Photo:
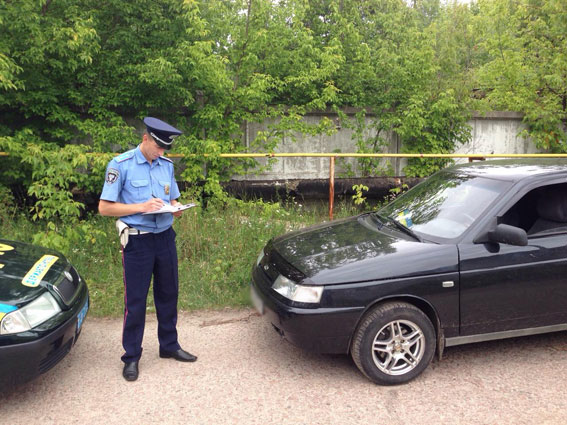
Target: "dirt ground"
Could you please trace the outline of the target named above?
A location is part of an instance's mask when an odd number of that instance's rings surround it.
[[[0,395],[0,416],[2,423],[11,424],[233,424],[561,424],[567,423],[567,332],[448,348],[442,361],[433,363],[420,377],[408,384],[396,387],[377,387],[359,373],[350,357],[313,354],[298,349],[279,337],[269,324],[250,309],[185,313],[180,315],[178,328],[182,347],[199,356],[198,362],[188,364],[158,357],[156,316],[148,315],[139,380],[127,383],[121,376],[121,319],[86,319],[81,336],[71,353],[51,371],[13,393]]]

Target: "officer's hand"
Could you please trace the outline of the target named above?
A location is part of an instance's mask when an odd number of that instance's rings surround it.
[[[172,213],[174,217],[180,217],[183,211],[176,211],[178,212]],[[177,200],[170,201],[172,206],[181,205]]]
[[[142,212],[151,212],[159,210],[163,205],[164,203],[162,199],[158,198],[152,198],[147,201],[141,204],[142,208]]]

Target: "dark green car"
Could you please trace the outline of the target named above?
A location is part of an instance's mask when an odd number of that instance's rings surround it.
[[[87,285],[75,269],[61,253],[33,245],[0,239],[0,389],[6,390],[28,381],[49,370],[65,357],[76,342],[89,307],[89,297]]]

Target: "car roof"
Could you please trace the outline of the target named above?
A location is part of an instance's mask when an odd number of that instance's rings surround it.
[[[488,160],[462,164],[457,165],[447,168],[447,171],[461,174],[472,175],[501,180],[512,181],[517,181],[522,180],[528,177],[566,173],[567,175],[567,158],[552,158],[548,159],[540,158],[528,158],[522,159]]]

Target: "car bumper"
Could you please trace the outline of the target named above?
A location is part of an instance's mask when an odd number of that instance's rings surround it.
[[[260,272],[256,269],[253,274],[253,279],[251,283],[252,299],[257,310],[269,320],[279,334],[293,344],[305,350],[323,353],[349,353],[350,343],[352,335],[365,308],[300,308],[290,306],[273,297],[271,288],[264,282]]]
[[[68,354],[80,335],[82,324],[89,307],[89,298],[87,286],[73,309],[71,317],[51,332],[33,341],[9,345],[0,347],[0,388],[4,391],[27,382],[48,371],[58,363]]]

